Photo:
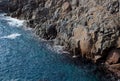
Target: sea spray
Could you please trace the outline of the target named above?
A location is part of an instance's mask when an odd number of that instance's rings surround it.
[[[9,35],[1,37],[0,38],[1,39],[16,39],[14,38],[18,37],[22,35],[18,33],[14,33]]]
[[[6,13],[2,13],[1,15],[0,13],[0,18],[7,21],[8,25],[15,27],[20,27],[24,25],[25,20],[21,20],[7,16],[6,17]]]

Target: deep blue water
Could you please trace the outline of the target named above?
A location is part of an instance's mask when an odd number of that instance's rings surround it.
[[[54,52],[47,48],[47,46],[44,42],[40,41],[38,41],[36,37],[34,37],[30,31],[26,31],[21,27],[18,26],[17,22],[9,20],[5,20],[9,18],[8,17],[0,16],[0,81],[102,81],[101,78],[99,78],[97,74],[94,74],[93,70],[94,66],[92,65],[87,64],[83,65],[84,64],[78,65],[79,64],[74,64],[74,61],[73,61],[64,55],[60,54],[58,54],[55,52]],[[11,21],[11,25],[10,23]]]

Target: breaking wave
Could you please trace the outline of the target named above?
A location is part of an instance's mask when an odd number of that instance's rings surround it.
[[[3,39],[14,39],[22,35],[18,33],[14,33],[9,35],[1,37],[0,38]]]
[[[0,14],[1,19],[6,20],[7,20],[7,22],[10,26],[19,27],[23,26],[23,25],[25,21],[26,20],[21,20],[7,16],[6,17],[6,13],[1,13],[3,14]]]

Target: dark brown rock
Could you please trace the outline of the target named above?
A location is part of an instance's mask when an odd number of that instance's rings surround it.
[[[112,72],[118,77],[120,78],[120,63],[118,64],[114,64],[110,65],[108,69]]]
[[[108,5],[107,9],[109,10],[111,14],[113,14],[119,12],[119,8],[120,2],[119,0],[116,0],[114,1]]]
[[[0,11],[5,11],[3,12],[8,11],[8,4],[9,4],[7,0],[0,0]]]
[[[114,64],[118,63],[118,62],[120,58],[120,49],[116,49],[116,50],[111,51],[108,56],[106,62],[106,64],[111,64],[109,65]]]

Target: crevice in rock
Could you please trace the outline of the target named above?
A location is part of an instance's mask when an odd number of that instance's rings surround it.
[[[105,63],[105,62],[110,51],[115,49],[114,45],[113,47],[111,47],[107,49],[105,49],[101,55],[103,56],[97,60],[97,64],[101,63]]]

